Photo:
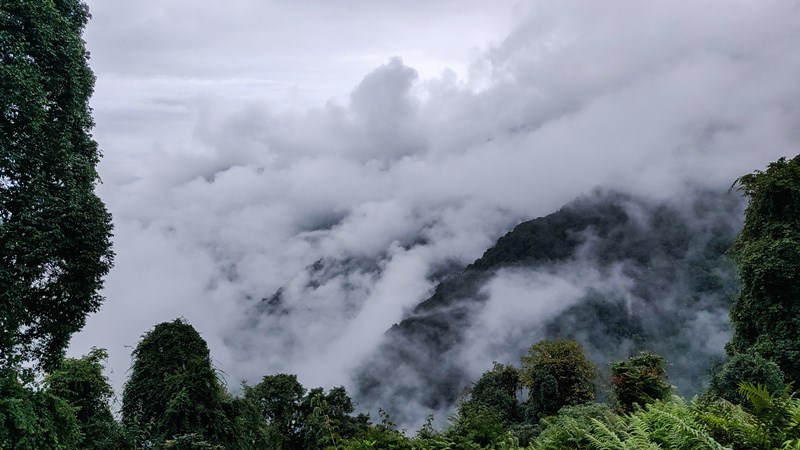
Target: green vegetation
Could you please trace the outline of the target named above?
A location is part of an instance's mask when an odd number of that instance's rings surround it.
[[[649,352],[643,352],[629,358],[623,362],[612,364],[611,368],[612,378],[611,376],[612,391],[618,407],[622,412],[630,412],[634,410],[634,406],[642,407],[657,400],[664,400],[668,398],[672,390],[671,386],[667,381],[667,377],[664,358],[659,355]]]
[[[82,328],[89,313],[97,311],[103,299],[97,292],[113,261],[110,246],[111,217],[93,190],[98,179],[95,168],[100,155],[90,133],[93,123],[88,105],[94,82],[81,35],[88,18],[87,7],[78,0],[1,0],[0,6],[0,157],[0,312],[0,368],[36,367],[50,370],[58,364],[73,333]]]
[[[582,346],[574,341],[542,341],[533,345],[522,359],[522,384],[529,389],[529,398],[526,404],[526,415],[528,419],[534,421],[540,418],[554,414],[564,406],[571,406],[591,402],[595,397],[596,388],[594,383],[597,372],[595,365],[586,357]]]
[[[728,346],[729,354],[734,355],[748,351],[755,353],[775,362],[785,375],[787,382],[800,383],[800,336],[797,325],[800,321],[800,309],[797,301],[800,296],[800,201],[800,155],[791,160],[782,159],[769,165],[766,171],[759,171],[742,177],[737,180],[739,187],[751,200],[745,214],[745,225],[733,246],[731,252],[738,265],[738,272],[742,287],[731,311],[731,319],[734,329],[734,336]]]
[[[505,354],[522,354],[532,343],[525,336],[539,336],[547,340],[570,339],[578,340],[607,372],[607,362],[622,360],[641,351],[654,351],[669,360],[670,380],[684,396],[698,394],[705,390],[706,373],[718,363],[698,343],[698,334],[708,331],[700,316],[720,318],[728,312],[738,291],[735,266],[726,253],[735,238],[744,198],[727,192],[697,191],[685,197],[656,202],[619,192],[599,190],[580,197],[551,214],[520,223],[472,264],[442,280],[431,295],[390,330],[374,357],[365,362],[359,375],[358,396],[367,398],[414,395],[414,400],[434,410],[458,401],[464,387],[475,380],[459,364],[459,358],[441,358],[459,351],[476,323],[481,323],[492,281],[497,273],[523,273],[529,271],[572,275],[573,269],[587,265],[598,271],[604,280],[625,279],[625,289],[589,289],[571,305],[554,316],[545,315],[516,328],[505,344]],[[716,319],[715,332],[725,333],[728,325]],[[527,296],[519,302],[548,302]],[[401,380],[394,376],[397,372],[413,374]]]
[[[737,354],[724,363],[720,369],[712,374],[708,395],[712,398],[720,398],[738,404],[744,404],[746,399],[739,391],[739,385],[743,382],[751,382],[761,385],[771,393],[782,391],[786,387],[783,374],[775,362],[766,359],[759,355],[747,352]]]
[[[194,327],[182,319],[162,323],[145,333],[133,352],[134,362],[122,396],[121,421],[114,416],[111,388],[102,371],[107,352],[98,348],[81,358],[63,358],[70,338],[104,299],[97,293],[112,262],[110,217],[94,192],[99,151],[90,134],[92,121],[87,104],[94,85],[81,34],[90,15],[80,0],[0,0],[0,275],[0,450],[144,449],[205,449],[209,450],[382,449],[800,449],[800,401],[792,391],[800,379],[800,308],[795,304],[800,295],[800,158],[782,159],[736,181],[749,200],[744,227],[731,249],[742,286],[731,312],[734,335],[727,347],[731,357],[713,374],[709,390],[690,402],[672,395],[662,355],[633,352],[648,343],[675,353],[687,350],[692,334],[680,334],[689,315],[653,324],[626,313],[624,299],[595,292],[547,325],[547,339],[534,343],[522,357],[520,367],[496,363],[473,384],[441,431],[430,420],[411,438],[382,410],[377,423],[360,413],[344,387],[306,389],[293,374],[266,375],[256,386],[243,385],[240,397],[231,394],[214,369],[207,344]],[[522,223],[472,265],[446,281],[395,331],[428,341],[430,356],[416,362],[423,373],[455,342],[472,309],[460,300],[482,301],[479,287],[496,270],[506,267],[546,267],[567,262],[591,233],[596,239],[591,257],[606,270],[622,259],[633,261],[627,272],[644,304],[654,303],[664,282],[682,280],[675,315],[699,305],[712,309],[722,307],[730,287],[723,254],[730,230],[717,222],[709,205],[692,205],[708,224],[702,237],[692,236],[690,227],[670,207],[633,205],[648,209],[646,226],[630,217],[624,203],[634,201],[619,194],[581,201],[541,220]],[[631,343],[603,381],[583,348],[566,330],[580,328],[588,345]],[[457,396],[460,379],[433,380],[431,392]],[[611,390],[615,405],[594,402],[598,388]],[[394,347],[398,360],[409,355]]]
[[[141,446],[151,442],[161,442],[174,436],[191,435],[219,443],[224,442],[225,431],[230,428],[223,407],[226,393],[212,366],[207,344],[191,325],[181,320],[160,324],[143,336],[133,353],[134,360],[130,377],[124,389],[122,400],[122,421],[128,429],[135,430],[135,442]]]
[[[107,357],[106,351],[94,348],[88,355],[79,359],[66,358],[58,369],[47,375],[45,379],[45,391],[54,396],[65,400],[74,410],[81,437],[79,448],[90,450],[97,450],[120,447],[125,442],[121,426],[115,421],[109,403],[113,395],[113,390],[103,374],[103,363]]]
[[[74,411],[66,401],[46,392],[32,390],[20,381],[15,373],[8,371],[0,372],[0,449],[27,450],[58,449],[77,449],[81,439],[81,435]]]

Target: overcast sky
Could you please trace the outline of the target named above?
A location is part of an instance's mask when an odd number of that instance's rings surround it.
[[[383,332],[431,291],[431,274],[445,265],[470,263],[517,222],[551,212],[565,202],[600,185],[654,197],[680,196],[686,184],[726,189],[736,177],[797,152],[800,130],[800,11],[796,0],[633,1],[508,1],[230,0],[226,2],[162,1],[116,2],[89,0],[93,17],[85,35],[97,81],[94,99],[95,136],[103,152],[98,191],[114,216],[116,265],[106,280],[106,303],[74,339],[70,354],[83,354],[92,346],[109,348],[111,379],[119,389],[129,366],[131,346],[156,323],[182,316],[194,324],[209,342],[213,357],[232,385],[280,371],[297,372],[305,384],[347,385],[349,372],[377,344]],[[284,286],[292,315],[249,322],[253,304]],[[309,266],[319,259],[372,261],[376,265],[333,273],[319,285],[309,285]]]

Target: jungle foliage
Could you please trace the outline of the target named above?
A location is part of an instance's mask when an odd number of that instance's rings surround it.
[[[800,319],[800,238],[800,155],[790,160],[781,159],[769,165],[766,171],[757,171],[739,178],[736,184],[749,199],[749,204],[746,210],[744,227],[730,251],[737,263],[741,289],[731,311],[731,319],[734,329],[734,336],[728,346],[729,354],[734,355],[748,351],[755,353],[775,362],[782,371],[787,382],[800,383],[800,355],[798,326]]]

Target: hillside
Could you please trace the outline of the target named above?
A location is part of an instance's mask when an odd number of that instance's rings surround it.
[[[638,350],[652,350],[667,357],[672,382],[683,395],[700,391],[715,360],[723,355],[723,346],[731,334],[727,314],[737,289],[734,267],[725,254],[741,225],[742,201],[733,193],[696,192],[679,201],[654,203],[618,192],[597,191],[573,201],[550,215],[521,223],[504,236],[478,260],[442,281],[430,296],[387,332],[385,342],[363,365],[358,376],[360,391],[354,396],[365,406],[380,405],[401,420],[420,415],[420,409],[446,410],[493,360],[514,363],[527,347],[540,339],[561,337],[577,339],[601,368]],[[505,283],[522,283],[521,298],[500,298]],[[551,286],[568,285],[567,294]]]

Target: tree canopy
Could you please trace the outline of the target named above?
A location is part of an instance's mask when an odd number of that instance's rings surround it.
[[[538,418],[554,414],[562,407],[576,405],[591,402],[595,397],[596,388],[594,380],[597,375],[597,368],[586,356],[582,346],[574,340],[543,340],[531,346],[527,354],[522,357],[522,384],[529,389],[528,414],[534,418]]]
[[[86,5],[77,0],[4,0],[0,2],[0,164],[0,287],[0,367],[16,367],[28,362],[45,369],[54,367],[62,356],[72,334],[81,329],[88,314],[97,310],[103,299],[98,291],[112,263],[110,215],[93,191],[98,178],[95,168],[101,154],[90,133],[93,123],[88,104],[95,79],[87,64],[88,56],[81,35],[89,16]]]
[[[46,391],[56,397],[63,399],[74,409],[81,434],[80,448],[88,450],[119,447],[123,438],[121,430],[114,418],[110,406],[113,390],[103,372],[104,363],[107,358],[106,350],[94,348],[88,355],[81,358],[66,358],[57,369],[45,377]]]
[[[732,355],[748,351],[759,354],[777,363],[788,380],[800,386],[800,330],[797,325],[800,321],[800,222],[800,155],[790,160],[781,159],[769,165],[766,171],[757,171],[739,178],[737,182],[739,189],[751,200],[746,210],[744,226],[732,248],[731,253],[738,264],[738,273],[741,284],[741,290],[730,312],[734,335],[727,348]]]
[[[177,436],[194,435],[207,439],[221,441],[230,425],[224,413],[224,390],[212,366],[208,346],[193,326],[180,319],[156,325],[152,330],[145,334],[133,352],[134,360],[130,377],[124,388],[122,402],[122,422],[129,428],[137,430],[137,441],[140,445],[147,442],[158,443]]]

